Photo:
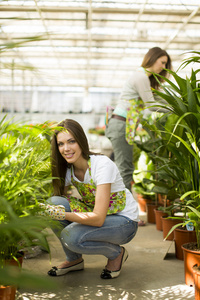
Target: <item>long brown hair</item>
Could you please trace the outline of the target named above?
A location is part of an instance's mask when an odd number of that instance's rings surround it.
[[[57,125],[60,127],[56,129],[51,141],[51,155],[52,173],[52,177],[56,177],[53,181],[54,195],[63,195],[64,193],[65,179],[67,168],[70,168],[71,166],[62,156],[59,151],[57,141],[57,136],[59,132],[66,130],[73,135],[74,138],[78,144],[82,151],[82,156],[87,160],[89,160],[89,155],[92,154],[97,154],[90,151],[88,141],[84,131],[80,124],[74,120],[70,119],[65,119],[65,120],[61,122]]]
[[[148,68],[152,66],[156,61],[159,58],[163,56],[167,56],[168,60],[167,61],[166,68],[162,70],[159,74],[165,77],[168,77],[168,73],[165,69],[171,70],[172,68],[171,59],[167,52],[164,50],[158,47],[154,47],[150,49],[149,50],[144,57],[141,66],[144,68]],[[159,87],[159,83],[158,83],[153,75],[150,75],[149,80],[150,78],[150,84],[154,89],[158,89]],[[164,79],[160,78],[159,77],[160,82],[164,82]]]

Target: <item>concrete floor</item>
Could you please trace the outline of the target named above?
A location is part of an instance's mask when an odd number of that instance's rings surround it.
[[[155,224],[147,224],[143,227],[140,227],[135,238],[126,246],[129,253],[129,257],[123,268],[119,277],[115,279],[107,280],[102,280],[100,277],[101,270],[106,265],[106,258],[101,256],[84,256],[85,264],[85,270],[69,273],[64,276],[53,278],[49,278],[58,284],[58,290],[48,289],[50,290],[41,290],[35,291],[23,289],[18,290],[16,299],[21,300],[41,300],[52,299],[63,300],[67,299],[84,300],[104,299],[113,300],[119,300],[136,299],[141,300],[146,299],[152,299],[156,300],[161,299],[195,299],[194,294],[194,288],[186,285],[184,279],[184,262],[175,258],[174,242],[168,241],[163,241],[163,233],[157,230]],[[24,260],[23,267],[46,276],[47,272],[51,267],[48,253],[43,252],[33,258]],[[52,234],[49,240],[51,247],[52,265],[56,265],[65,259],[64,253],[57,238]],[[145,213],[140,218],[145,220],[146,216]]]

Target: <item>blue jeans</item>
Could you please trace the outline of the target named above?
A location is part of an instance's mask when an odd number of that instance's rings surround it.
[[[73,261],[83,256],[81,254],[96,255],[103,255],[109,259],[113,260],[121,253],[121,249],[120,245],[125,244],[132,240],[136,233],[138,228],[138,223],[129,219],[130,218],[124,217],[116,214],[114,215],[108,215],[105,220],[103,226],[99,227],[85,225],[74,222],[63,221],[59,221],[64,228],[60,230],[53,228],[52,229],[60,240],[66,255],[66,260]],[[69,203],[66,198],[58,196],[54,196],[48,200],[48,204],[59,205],[63,205],[66,212],[71,212]]]

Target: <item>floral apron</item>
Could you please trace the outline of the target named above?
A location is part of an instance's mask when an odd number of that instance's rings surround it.
[[[88,161],[89,167],[90,183],[88,184],[83,183],[75,181],[73,178],[72,169],[71,170],[71,180],[72,184],[76,187],[81,197],[81,199],[74,197],[69,197],[68,202],[69,200],[71,211],[74,212],[92,212],[94,208],[95,202],[96,187],[91,176],[91,162],[90,160]],[[120,192],[111,193],[109,206],[107,214],[115,214],[121,211],[125,208],[126,200],[126,192],[124,191],[118,191]]]
[[[143,114],[142,115],[142,111],[144,108],[144,104],[141,98],[137,98],[139,99],[135,99],[129,100],[130,106],[127,111],[126,124],[126,142],[127,140],[128,144],[133,145],[136,132],[136,130],[141,119]]]

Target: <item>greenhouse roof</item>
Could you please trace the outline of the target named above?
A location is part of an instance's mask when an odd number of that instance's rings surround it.
[[[141,0],[129,1],[121,0],[109,1],[87,0],[74,1],[62,0],[58,1],[48,0],[23,1],[17,0],[0,1],[0,17],[1,81],[1,86],[42,86],[48,88],[67,88],[73,91],[80,90],[87,90],[92,88],[105,89],[118,89],[133,69],[141,64],[143,56],[151,47],[158,46],[167,50],[172,58],[174,70],[176,70],[188,51],[200,49],[200,5],[199,0]]]

